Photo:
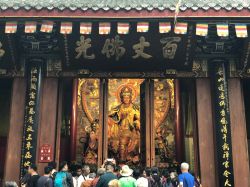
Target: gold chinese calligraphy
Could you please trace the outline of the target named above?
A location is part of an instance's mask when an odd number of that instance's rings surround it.
[[[95,57],[95,55],[94,54],[88,55],[87,56],[87,51],[90,47],[91,49],[92,44],[91,46],[91,40],[90,38],[86,38],[86,40],[84,36],[81,36],[79,41],[76,42],[77,47],[76,48],[75,50],[77,54],[75,58],[78,59],[82,56],[83,58],[88,59],[94,59]]]

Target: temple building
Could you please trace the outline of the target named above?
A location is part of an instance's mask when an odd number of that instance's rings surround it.
[[[188,162],[191,170],[200,178],[203,186],[216,187],[250,187],[249,159],[250,125],[250,0],[142,0],[63,0],[42,0],[38,1],[24,0],[0,0],[0,182],[9,180],[18,182],[28,166],[33,163],[37,164],[39,173],[43,174],[43,169],[50,161],[64,161],[87,164],[93,167],[99,167],[106,158],[115,158],[119,164],[127,164],[132,167],[153,167],[173,169],[178,168],[181,162]]]

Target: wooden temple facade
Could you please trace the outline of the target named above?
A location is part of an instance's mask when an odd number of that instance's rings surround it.
[[[154,166],[157,161],[154,142],[156,137],[153,126],[154,114],[151,108],[154,104],[153,88],[158,80],[171,79],[174,85],[173,111],[175,152],[174,160],[178,163],[185,161],[185,137],[193,136],[193,168],[196,174],[200,176],[203,186],[220,187],[225,186],[246,187],[250,186],[248,142],[250,138],[250,102],[248,98],[250,93],[250,21],[250,1],[200,1],[154,0],[137,1],[127,0],[81,1],[77,0],[53,1],[43,0],[35,2],[29,0],[25,1],[1,0],[0,5],[0,73],[0,106],[4,108],[0,110],[0,149],[1,179],[18,181],[27,166],[32,163],[38,164],[39,172],[43,172],[43,167],[50,161],[58,162],[64,159],[70,161],[76,160],[78,140],[84,142],[85,138],[79,139],[77,133],[82,131],[77,126],[79,113],[77,109],[79,98],[79,86],[82,80],[97,80],[99,98],[98,103],[98,121],[92,120],[92,124],[99,123],[98,147],[96,164],[100,165],[104,159],[109,158],[107,118],[109,97],[108,89],[113,89],[111,80],[131,79],[142,80],[139,100],[141,105],[140,132],[141,159],[144,166]],[[193,125],[189,134],[185,135],[188,128],[184,126],[185,110],[192,110]],[[185,104],[182,90],[188,90],[191,100]],[[70,135],[63,138],[62,133]]]

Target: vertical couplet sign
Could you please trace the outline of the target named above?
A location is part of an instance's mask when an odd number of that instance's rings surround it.
[[[232,154],[231,131],[230,118],[230,114],[229,107],[227,81],[225,69],[225,65],[223,61],[217,60],[219,61],[214,61],[212,69],[213,86],[214,96],[214,100],[213,98],[214,104],[215,120],[216,142],[217,164],[218,169],[219,181],[219,187],[234,187],[234,178],[233,169]]]
[[[26,169],[32,164],[36,162],[37,137],[38,133],[38,126],[39,106],[40,98],[41,76],[41,65],[40,61],[33,60],[35,61],[30,61],[27,73],[27,80],[26,99],[25,108],[24,125],[22,141],[21,163],[20,171],[22,177],[25,173],[25,169]]]

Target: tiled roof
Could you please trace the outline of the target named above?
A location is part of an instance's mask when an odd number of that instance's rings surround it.
[[[0,9],[5,10],[11,8],[15,9],[15,10],[23,8],[27,10],[32,9],[40,10],[42,9],[46,9],[50,10],[57,9],[61,10],[66,9],[77,10],[75,9],[90,10],[106,10],[104,11],[113,10],[141,10],[145,9],[150,11],[155,9],[162,10],[166,10],[166,9],[174,11],[176,7],[178,0],[0,0]],[[201,9],[205,10],[212,9],[218,10],[223,9],[229,10],[234,9],[240,10],[244,8],[250,9],[250,0],[182,0],[181,3],[180,10],[183,11],[190,9],[194,11]]]

